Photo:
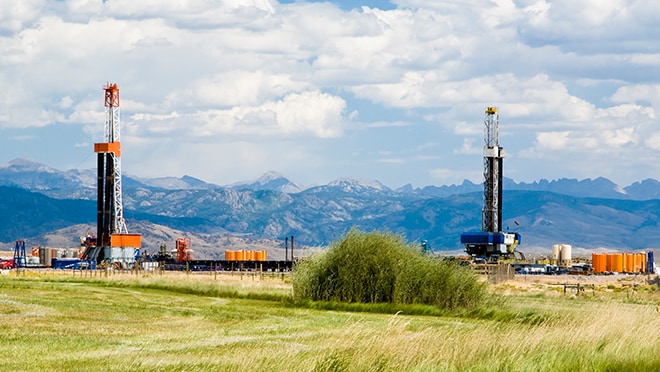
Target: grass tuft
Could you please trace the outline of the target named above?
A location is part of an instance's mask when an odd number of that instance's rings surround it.
[[[363,233],[354,228],[349,231],[344,238],[333,244],[330,248],[299,263],[294,269],[292,281],[295,300],[303,300],[356,303],[426,304],[448,309],[475,307],[480,304],[486,294],[486,284],[480,281],[469,269],[454,262],[422,255],[417,247],[406,244],[401,235],[379,232]]]

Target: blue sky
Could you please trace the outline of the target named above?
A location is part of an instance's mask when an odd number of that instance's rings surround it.
[[[484,108],[496,105],[500,110],[500,144],[506,149],[505,176],[527,182],[543,179],[607,177],[622,186],[648,178],[660,179],[660,129],[658,114],[660,103],[660,3],[652,1],[486,0],[296,1],[248,0],[163,2],[155,0],[60,1],[30,0],[19,2],[0,0],[0,165],[22,156],[61,170],[94,168],[93,143],[103,141],[103,84],[116,81],[121,91],[123,173],[144,177],[191,176],[222,185],[255,178],[274,170],[304,185],[327,183],[341,177],[376,179],[393,188],[412,182],[414,187],[459,183],[466,179],[481,183]]]

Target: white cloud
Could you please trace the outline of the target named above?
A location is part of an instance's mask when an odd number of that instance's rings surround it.
[[[619,88],[617,90],[611,97],[611,101],[615,103],[638,102],[648,102],[653,104],[656,109],[660,109],[660,84],[634,84],[632,85],[626,85]]]
[[[483,147],[474,147],[472,139],[467,138],[463,138],[463,142],[461,147],[453,151],[454,154],[471,155],[481,154],[482,152]]]
[[[434,143],[434,156],[444,159],[479,157],[483,132],[483,108],[493,105],[500,107],[500,130],[513,165],[511,172],[542,174],[545,167],[534,166],[534,161],[556,162],[560,166],[601,160],[604,153],[617,155],[642,179],[653,175],[644,163],[656,157],[660,83],[656,72],[659,59],[660,3],[652,1],[486,0],[445,1],[395,0],[398,9],[388,11],[367,7],[346,11],[331,2],[280,4],[274,0],[106,1],[67,0],[62,2],[24,1],[3,4],[0,14],[0,128],[41,127],[58,122],[81,126],[91,142],[100,140],[104,118],[101,86],[107,81],[118,82],[122,93],[122,140],[142,144],[157,155],[167,140],[204,146],[210,157],[217,142],[244,154],[254,150],[253,141],[271,147],[245,159],[245,167],[273,159],[289,138],[336,141],[325,150],[325,164],[332,164],[338,153],[383,154],[373,147],[409,138],[408,144]],[[367,170],[392,175],[390,165],[414,162],[401,151],[383,148],[389,155],[364,160],[364,164],[384,164]],[[432,172],[429,159],[416,171],[434,182],[460,173],[461,164]],[[301,160],[318,149],[297,148]],[[374,134],[392,136],[394,140],[371,138]]]
[[[176,112],[168,114],[133,114],[128,124],[135,136],[156,135],[174,135],[180,138],[191,139],[211,140],[221,135],[273,136],[293,134],[306,134],[322,138],[330,138],[340,136],[344,127],[346,103],[339,97],[316,91],[308,91],[300,93],[291,93],[276,101],[267,101],[257,106],[237,106],[227,109],[213,109],[183,114]]]
[[[29,25],[39,17],[41,7],[42,9],[46,2],[45,0],[31,0],[19,1],[3,0],[2,4],[0,4],[2,11],[0,14],[0,35],[5,32],[17,32],[27,25]]]

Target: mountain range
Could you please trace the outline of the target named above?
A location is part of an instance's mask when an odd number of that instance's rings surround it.
[[[374,180],[344,178],[322,185],[303,187],[277,172],[268,172],[260,178],[224,186],[212,184],[193,177],[142,178],[126,175],[122,178],[124,212],[129,230],[143,234],[145,250],[156,251],[162,242],[173,243],[177,236],[194,236],[199,258],[219,257],[220,249],[257,245],[282,249],[284,237],[294,236],[300,246],[323,247],[338,239],[353,226],[365,231],[383,230],[401,234],[411,242],[428,240],[434,250],[460,250],[459,236],[462,231],[480,230],[483,186],[466,180],[459,185],[413,187],[409,184],[393,190]],[[549,248],[556,243],[567,243],[579,248],[633,250],[658,247],[660,239],[660,182],[650,179],[622,187],[605,178],[580,180],[564,179],[526,183],[505,179],[503,185],[504,227],[515,229],[523,235],[522,249]],[[76,244],[77,237],[95,229],[96,170],[60,171],[27,159],[16,159],[0,167],[0,207],[6,217],[0,220],[0,248],[8,249],[15,239],[28,239],[30,245]]]

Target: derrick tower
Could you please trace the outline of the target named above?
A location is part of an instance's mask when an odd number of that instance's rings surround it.
[[[482,231],[492,233],[497,232],[501,232],[502,208],[502,165],[505,154],[503,148],[499,146],[498,134],[499,130],[499,113],[497,107],[487,107],[484,123],[484,205],[482,213]]]
[[[461,243],[465,245],[466,252],[473,256],[482,256],[488,258],[510,257],[514,256],[515,247],[521,242],[521,236],[516,232],[502,232],[502,195],[503,161],[505,154],[503,147],[499,146],[499,111],[497,107],[487,107],[485,111],[484,128],[484,153],[483,166],[484,184],[482,218],[482,232],[464,232],[461,236]]]
[[[121,178],[120,143],[120,102],[119,89],[116,84],[108,84],[104,87],[105,95],[104,105],[105,109],[105,142],[95,144],[94,150],[97,154],[97,176],[98,180],[97,189],[97,238],[101,246],[109,245],[112,234],[119,233],[128,233],[123,216],[123,210]]]
[[[141,236],[137,234],[129,234],[125,222],[123,212],[122,190],[120,136],[120,98],[118,84],[108,84],[103,87],[104,93],[105,119],[104,142],[94,144],[94,151],[97,155],[97,236],[93,247],[89,247],[86,254],[87,258],[99,261],[119,262],[125,264],[134,262],[141,245]]]

